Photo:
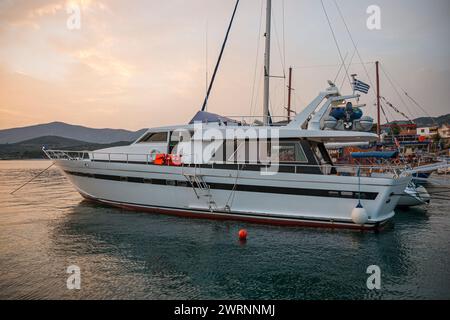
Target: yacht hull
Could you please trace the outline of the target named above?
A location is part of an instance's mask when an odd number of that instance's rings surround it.
[[[192,210],[176,208],[166,208],[117,202],[113,201],[97,199],[79,192],[86,200],[105,205],[119,208],[131,211],[144,212],[168,215],[186,218],[219,220],[224,221],[238,221],[250,223],[279,226],[300,227],[322,228],[333,229],[366,230],[380,230],[385,227],[389,220],[361,226],[346,222],[329,221],[325,220],[321,221],[316,219],[292,218],[272,217],[260,216],[249,213],[245,214],[230,213],[226,212]]]
[[[209,218],[223,220],[234,220],[279,225],[289,225],[357,229],[376,229],[384,225],[394,214],[394,209],[410,178],[377,178],[361,178],[359,185],[357,177],[286,173],[279,173],[273,176],[265,176],[257,171],[241,171],[211,168],[196,168],[85,161],[86,160],[55,160],[57,164],[83,197],[109,205],[132,210],[147,211],[196,218]],[[351,213],[358,203],[359,197],[369,216],[369,220],[362,226],[352,222]],[[202,189],[195,185],[191,185],[187,176],[201,176],[208,188]]]

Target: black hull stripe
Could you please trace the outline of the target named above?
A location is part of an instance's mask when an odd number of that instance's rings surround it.
[[[362,192],[360,196],[359,196],[358,192],[335,190],[312,189],[280,187],[269,186],[245,185],[239,184],[235,186],[234,184],[211,183],[207,182],[210,188],[216,190],[233,190],[243,192],[268,193],[273,194],[280,194],[305,196],[354,199],[375,200],[379,194],[375,192]],[[147,179],[149,178],[132,177],[98,174],[94,174],[70,171],[65,171],[65,173],[70,175],[91,178],[121,182],[137,183],[169,186],[176,187],[191,187],[188,181],[184,180]]]

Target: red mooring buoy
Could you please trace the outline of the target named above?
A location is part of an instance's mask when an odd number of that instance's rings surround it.
[[[247,238],[248,233],[247,230],[243,229],[242,228],[239,232],[239,239],[242,240],[246,240]]]

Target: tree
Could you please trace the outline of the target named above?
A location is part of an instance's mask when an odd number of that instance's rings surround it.
[[[441,148],[442,147],[441,142],[441,137],[439,133],[435,134],[437,135],[434,135],[432,140],[433,140],[434,149],[436,150]]]
[[[396,123],[394,123],[391,127],[392,134],[395,136],[398,136],[400,134],[401,130],[400,126]]]
[[[433,142],[438,143],[440,142],[441,138],[440,134],[438,132],[433,138]]]

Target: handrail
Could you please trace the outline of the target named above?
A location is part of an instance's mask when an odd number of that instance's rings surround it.
[[[396,177],[403,176],[412,174],[408,171],[406,166],[378,165],[374,166],[364,165],[342,164],[326,164],[316,165],[291,163],[293,164],[272,162],[273,163],[253,162],[244,162],[240,161],[234,162],[225,162],[218,161],[201,164],[213,168],[218,165],[236,165],[244,167],[246,166],[257,165],[268,168],[272,166],[287,167],[294,167],[294,172],[297,173],[299,168],[317,168],[326,175],[331,175],[334,168],[338,174],[345,174],[355,176],[359,169],[361,176],[370,176],[375,173],[380,173],[382,174],[389,173]],[[114,153],[90,151],[77,151],[55,150],[48,150],[42,149],[50,160],[62,160],[75,161],[79,160],[90,161],[105,161],[111,163],[125,161],[127,164],[135,162],[143,162],[148,165],[154,163],[149,154],[119,153]],[[182,163],[179,167],[189,167],[193,165],[196,167],[200,164],[188,164]],[[114,159],[114,156],[122,156],[122,159]],[[99,155],[107,156],[103,160]],[[133,157],[140,159],[133,162]]]
[[[240,118],[251,119],[255,119],[264,118],[261,116],[256,116],[248,115],[250,116],[244,115],[234,115],[228,116],[230,115],[225,115],[224,117],[234,119]],[[285,119],[286,118],[285,114],[284,116],[277,116],[271,115],[271,118],[281,119],[281,118]]]

